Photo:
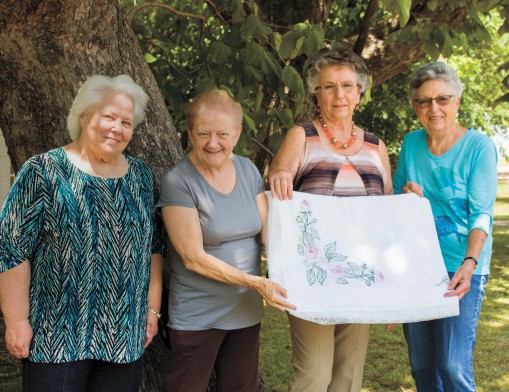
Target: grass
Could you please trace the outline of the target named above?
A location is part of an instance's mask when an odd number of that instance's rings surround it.
[[[494,215],[496,220],[509,220],[509,182],[498,183],[498,190],[497,201],[495,205]]]
[[[509,317],[509,267],[506,262],[509,257],[509,226],[494,226],[494,244],[491,274],[478,328],[475,361],[476,381],[479,392],[488,392],[509,391]],[[407,359],[407,350],[401,327],[397,326],[391,333],[387,333],[383,325],[372,325],[363,383],[363,392],[416,392]],[[286,315],[271,308],[266,308],[266,314],[262,325],[260,363],[260,371],[264,380],[266,392],[286,392],[292,375],[291,356],[291,345],[289,327]],[[499,184],[497,201],[495,207],[495,220],[509,220],[509,183]],[[0,383],[0,390],[7,392],[20,391],[20,379],[13,379],[12,375]],[[10,363],[12,358],[4,358],[0,357],[0,363]],[[0,380],[5,376],[0,373]]]
[[[509,391],[509,319],[509,267],[506,262],[509,257],[509,226],[494,226],[494,242],[491,273],[478,327],[476,347],[474,361],[477,388],[478,392],[486,392]],[[362,392],[416,392],[408,363],[406,343],[404,339],[401,326],[397,325],[391,333],[386,333],[384,325],[372,325],[363,381]],[[267,392],[283,392],[288,390],[288,385],[292,376],[291,355],[291,345],[288,321],[286,315],[271,308],[266,308],[266,314],[262,326],[260,362],[260,370]],[[495,213],[495,220],[509,220],[509,183],[499,184]]]

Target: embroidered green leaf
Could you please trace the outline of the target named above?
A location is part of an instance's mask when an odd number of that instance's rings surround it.
[[[302,256],[304,256],[304,247],[302,245],[298,244],[297,249],[298,249],[298,253]]]
[[[341,284],[348,284],[348,282],[345,278],[339,277],[336,279],[336,283]]]
[[[350,262],[347,263],[351,270],[358,275],[359,275],[359,269],[360,269],[358,265],[354,263]]]
[[[326,245],[324,250],[326,258],[329,259],[334,255],[336,248],[336,243],[335,241],[332,243],[330,243]]]
[[[303,242],[304,246],[309,246],[313,244],[314,242],[313,236],[309,233],[305,232],[303,234]]]
[[[320,238],[319,235],[318,231],[314,228],[311,229],[311,234],[315,239],[319,239]]]
[[[322,268],[318,266],[316,266],[317,272],[317,277],[318,281],[322,286],[324,282],[327,276],[327,275],[326,271]]]
[[[348,256],[345,256],[338,253],[334,253],[331,258],[330,261],[338,261],[340,262],[346,260]]]
[[[314,268],[312,268],[308,270],[306,274],[307,275],[307,279],[310,286],[314,284],[316,281],[316,274],[314,270]]]

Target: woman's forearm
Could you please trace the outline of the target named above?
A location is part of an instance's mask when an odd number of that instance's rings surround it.
[[[156,312],[160,312],[161,304],[162,292],[163,282],[162,284],[163,266],[163,256],[160,254],[152,254],[151,259],[151,266],[150,281],[148,293],[148,307],[156,311]]]
[[[28,320],[30,306],[29,301],[30,275],[30,264],[28,260],[25,260],[24,262],[17,266],[0,274],[0,303],[3,315],[6,325],[23,320]]]
[[[0,274],[0,303],[6,327],[5,334],[5,343],[9,352],[17,358],[21,359],[29,357],[29,348],[33,333],[32,328],[28,320],[30,307],[29,301],[30,279],[30,264],[27,259],[23,263],[11,269]]]

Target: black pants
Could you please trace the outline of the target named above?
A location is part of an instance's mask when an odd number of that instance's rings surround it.
[[[23,360],[23,392],[50,392],[54,391],[65,392],[138,392],[141,379],[141,373],[143,365],[143,356],[141,358],[131,363],[121,364],[96,360],[85,360],[63,363],[37,363],[27,360]]]

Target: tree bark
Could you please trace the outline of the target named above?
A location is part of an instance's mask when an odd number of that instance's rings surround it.
[[[4,134],[10,158],[15,170],[31,156],[68,143],[70,139],[66,126],[66,118],[71,104],[81,84],[92,74],[116,75],[127,74],[143,87],[150,97],[146,120],[136,130],[128,149],[128,153],[141,157],[154,171],[158,178],[181,157],[182,153],[177,134],[153,76],[141,52],[136,38],[126,22],[118,0],[2,0],[0,4],[0,97],[0,127]]]
[[[66,118],[72,102],[81,84],[92,74],[115,75],[128,74],[145,89],[150,98],[145,121],[137,127],[127,152],[141,158],[150,166],[158,178],[172,166],[182,155],[179,139],[154,78],[141,52],[136,38],[126,22],[118,0],[1,0],[0,5],[0,127],[4,135],[12,165],[16,171],[30,156],[70,143],[70,138],[66,126]],[[146,352],[144,374],[141,391],[161,391],[162,371],[167,352],[159,336]]]

